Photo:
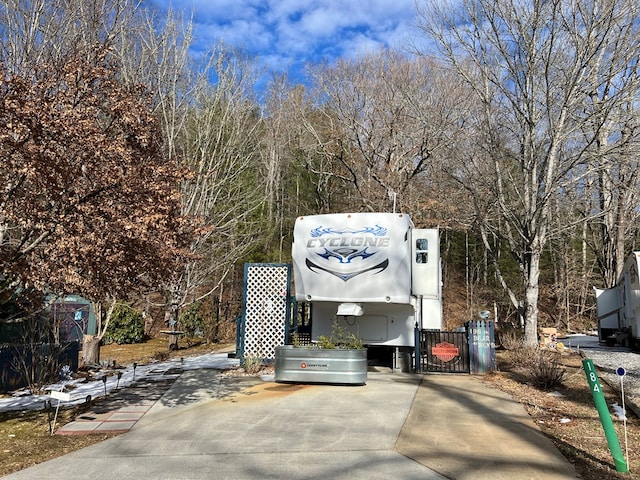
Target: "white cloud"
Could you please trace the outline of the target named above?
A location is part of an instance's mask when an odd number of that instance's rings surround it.
[[[308,0],[151,0],[155,4],[165,9],[171,3],[175,9],[185,9],[186,14],[193,11],[196,25],[195,33],[200,43],[195,49],[202,50],[222,40],[230,46],[238,47],[255,56],[267,67],[279,69],[323,59],[348,58],[386,46],[400,47],[408,35],[415,34],[411,29],[415,17],[413,0],[325,0],[321,2]]]
[[[344,12],[336,9],[321,7],[306,13],[297,24],[300,30],[300,34],[318,38],[326,38],[334,35],[342,28],[353,25],[353,20],[349,18],[348,12]]]
[[[341,43],[342,57],[352,59],[365,55],[365,54],[374,52],[386,46],[383,42],[362,34],[357,34],[357,35]]]
[[[157,5],[165,9],[171,7],[177,10],[183,10],[188,13],[193,12],[199,17],[204,20],[208,19],[231,18],[254,18],[257,14],[260,8],[265,3],[260,0],[152,0],[152,3]]]
[[[317,1],[311,0],[270,0],[266,15],[267,21],[278,23],[282,21],[296,21],[301,15],[310,10],[317,4]]]

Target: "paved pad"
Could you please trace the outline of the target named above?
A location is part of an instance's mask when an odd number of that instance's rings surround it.
[[[481,377],[452,375],[429,375],[424,377],[397,444],[397,450],[449,478],[460,480],[498,480],[533,479],[564,480],[578,478],[573,467],[534,423],[522,406],[509,395],[482,382]]]
[[[366,386],[280,384],[255,378],[222,378],[216,370],[195,370],[184,373],[125,434],[8,476],[7,479],[64,478],[68,480],[92,478],[120,480],[124,478],[149,479],[266,479],[270,478],[375,480],[393,478],[426,480],[504,478],[552,480],[577,478],[572,468],[535,426],[519,404],[506,395],[469,376],[420,376],[387,372],[370,372]]]

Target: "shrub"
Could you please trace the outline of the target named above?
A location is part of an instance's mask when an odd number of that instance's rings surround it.
[[[510,349],[508,353],[508,357],[512,366],[519,369],[530,370],[535,362],[538,354],[538,347],[523,346],[521,345],[517,348]]]
[[[231,342],[235,341],[236,335],[236,330],[237,324],[235,320],[223,320],[212,326],[208,327],[205,331],[205,336],[210,339],[214,342]]]
[[[322,335],[318,337],[318,347],[325,349],[362,349],[364,346],[362,340],[352,333],[343,328],[335,321],[332,326],[331,334],[329,337]]]
[[[164,362],[170,358],[170,356],[169,352],[163,351],[156,351],[152,356],[153,359],[160,362]]]
[[[104,343],[130,344],[141,342],[144,338],[144,319],[141,313],[136,311],[127,305],[121,304],[115,307],[110,320],[107,331],[103,339]]]
[[[544,350],[534,347],[521,347],[521,348],[510,351],[510,359],[512,366],[522,373],[526,380],[537,387],[546,390],[560,386],[565,377],[566,371],[559,364],[556,353],[552,351]]]
[[[181,313],[179,320],[180,329],[185,332],[187,337],[204,337],[204,318],[202,314],[202,305],[199,303],[193,303]]]
[[[504,349],[509,350],[515,350],[521,348],[523,344],[523,332],[517,328],[512,325],[506,324],[498,324],[499,326],[496,331],[496,334],[498,338],[498,342]]]
[[[0,386],[0,392],[3,386],[16,389],[26,385],[33,394],[42,393],[41,388],[48,383],[61,379],[63,367],[66,373],[71,372],[71,368],[69,364],[73,362],[73,357],[77,360],[77,345],[74,341],[66,344],[31,343],[7,345],[0,349],[7,364],[0,371],[3,376]],[[78,368],[76,363],[73,368]]]
[[[262,358],[254,356],[246,356],[243,361],[242,366],[247,374],[255,375],[261,371],[263,367],[264,363]]]
[[[546,390],[560,386],[566,375],[566,371],[562,368],[559,365],[556,354],[546,351],[538,350],[538,353],[532,365],[530,376],[530,378],[533,384],[538,387]]]

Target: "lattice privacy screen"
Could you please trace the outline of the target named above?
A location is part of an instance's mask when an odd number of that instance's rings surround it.
[[[291,268],[289,264],[245,264],[243,323],[244,344],[242,356],[266,359],[273,359],[275,355],[275,347],[285,344],[286,330],[289,322],[290,274]]]

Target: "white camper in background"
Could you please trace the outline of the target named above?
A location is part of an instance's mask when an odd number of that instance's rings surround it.
[[[615,287],[608,289],[595,289],[598,321],[598,331],[600,340],[632,347],[639,346],[637,340],[640,334],[640,287],[639,274],[640,252],[633,252],[627,258],[624,265],[623,271],[619,278]]]
[[[355,334],[369,347],[387,347],[393,351],[393,368],[402,368],[397,363],[415,347],[414,328],[440,330],[442,325],[441,270],[439,250],[439,234],[437,229],[414,229],[409,215],[392,213],[345,213],[298,217],[295,223],[292,251],[295,295],[298,302],[305,302],[310,306],[312,342],[322,335],[330,336],[333,323],[337,322],[342,328]]]

